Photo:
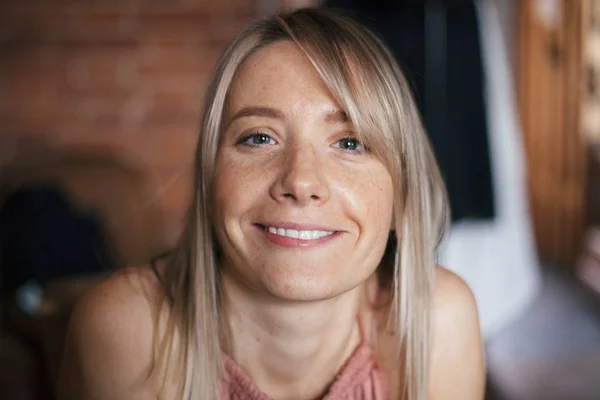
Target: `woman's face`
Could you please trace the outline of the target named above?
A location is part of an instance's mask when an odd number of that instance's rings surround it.
[[[305,55],[292,42],[282,41],[265,47],[249,57],[241,67],[231,91],[216,163],[214,186],[215,204],[215,227],[223,253],[220,267],[227,278],[263,294],[283,299],[308,301],[334,297],[360,285],[374,272],[383,255],[391,224],[393,197],[392,179],[385,166],[357,138],[350,123]]]

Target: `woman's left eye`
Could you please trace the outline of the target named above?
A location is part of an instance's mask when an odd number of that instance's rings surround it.
[[[343,150],[354,152],[363,152],[368,150],[359,140],[353,137],[345,137],[336,142],[335,147],[339,147]]]

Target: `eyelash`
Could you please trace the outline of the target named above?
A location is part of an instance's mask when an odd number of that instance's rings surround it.
[[[256,131],[243,136],[235,143],[238,145],[242,145],[255,148],[260,147],[264,144],[249,143],[248,141],[256,137],[265,137],[269,139],[275,141],[272,137],[267,134],[262,132]],[[355,150],[344,149],[338,146],[342,150],[346,152],[362,154],[363,153],[370,153],[370,148],[360,142],[357,138],[351,136],[347,136],[338,140],[336,143],[337,144],[344,141],[355,141],[360,148]]]
[[[355,141],[358,147],[360,145],[360,149],[353,150],[343,149],[344,151],[353,153],[355,152],[360,154],[364,153],[368,153],[370,152],[370,148],[362,143],[355,137],[350,136],[346,136],[338,140],[336,143],[339,143],[345,141]]]
[[[269,138],[269,139],[274,141],[274,139],[270,136],[267,134],[262,132],[256,131],[257,132],[252,132],[240,138],[236,143],[236,144],[240,145],[244,145],[250,147],[258,147],[262,146],[261,144],[249,143],[247,143],[249,139],[250,139],[263,136]]]

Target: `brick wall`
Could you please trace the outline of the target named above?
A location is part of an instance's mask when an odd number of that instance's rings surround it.
[[[186,205],[186,194],[189,190],[189,175],[203,94],[212,69],[220,53],[238,30],[252,18],[255,10],[254,0],[5,0],[0,3],[0,169],[24,158],[68,148],[101,148],[118,153],[142,165],[152,177],[156,190],[171,214],[179,214]]]

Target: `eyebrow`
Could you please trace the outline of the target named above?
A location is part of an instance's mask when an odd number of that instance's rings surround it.
[[[285,120],[285,116],[283,112],[274,108],[259,106],[250,106],[243,108],[233,115],[228,122],[228,126],[237,119],[245,117],[264,117],[279,120]],[[340,109],[336,109],[326,114],[325,121],[328,123],[345,123],[349,122],[349,118],[346,112]]]
[[[336,110],[329,112],[325,118],[326,122],[331,123],[346,123],[350,120],[346,112],[342,110],[338,109],[337,108]]]
[[[229,122],[230,123],[237,119],[245,117],[255,116],[260,117],[265,117],[273,119],[277,119],[281,120],[285,119],[284,114],[280,111],[276,109],[268,107],[254,106],[245,107],[240,110],[232,116]]]

